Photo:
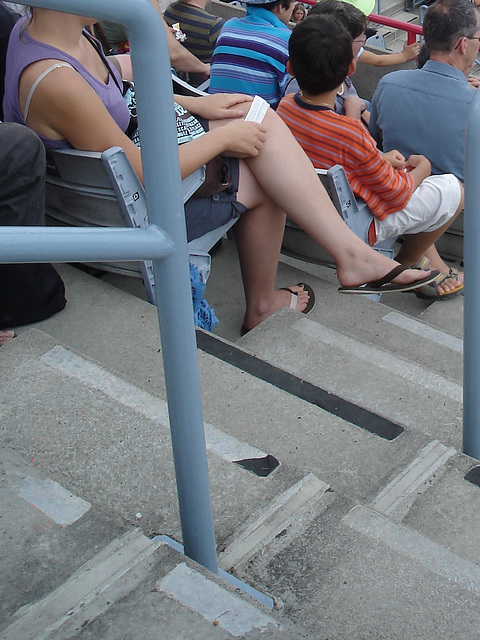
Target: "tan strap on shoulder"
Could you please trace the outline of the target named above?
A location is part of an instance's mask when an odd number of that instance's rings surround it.
[[[73,69],[75,68],[72,65],[66,62],[59,62],[52,65],[39,75],[32,85],[27,96],[23,115],[25,122],[27,121],[30,104],[34,93],[39,83],[51,72],[55,69],[61,67],[69,67]]]

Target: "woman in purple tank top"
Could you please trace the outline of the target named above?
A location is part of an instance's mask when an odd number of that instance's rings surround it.
[[[195,135],[179,146],[180,174],[185,177],[218,156],[227,164],[232,184],[231,188],[212,198],[190,198],[185,207],[187,230],[196,223],[199,213],[211,229],[225,222],[225,208],[229,207],[231,218],[240,216],[236,226],[236,236],[247,305],[242,331],[249,331],[284,305],[305,313],[314,307],[313,289],[302,284],[275,290],[275,279],[285,222],[285,213],[331,253],[337,263],[337,274],[342,285],[355,294],[363,283],[377,280],[388,274],[390,280],[380,290],[409,290],[434,279],[434,274],[405,268],[399,272],[397,263],[372,250],[349,230],[332,205],[309,160],[279,117],[269,108],[261,123],[243,120],[253,102],[249,96],[218,94],[199,98],[177,96],[176,119],[185,117],[184,109],[207,122],[208,131]],[[28,125],[42,137],[48,146],[65,146],[101,152],[114,145],[123,148],[139,178],[143,179],[140,150],[124,132],[128,123],[128,115],[121,104],[122,94],[113,77],[116,72],[109,68],[95,43],[85,36],[84,27],[93,22],[83,17],[36,8],[31,19],[15,28],[9,44],[4,108],[9,118]]]

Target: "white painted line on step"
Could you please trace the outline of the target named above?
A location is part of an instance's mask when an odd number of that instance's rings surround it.
[[[21,607],[14,615],[17,619],[2,632],[1,640],[47,640],[52,637],[66,639],[76,636],[80,628],[100,615],[116,602],[133,590],[145,577],[157,561],[154,552],[164,543],[151,541],[137,529],[112,542],[78,570],[64,583],[41,600],[31,605]]]
[[[296,330],[314,340],[328,345],[346,353],[375,367],[380,368],[400,377],[413,384],[435,392],[436,395],[442,395],[461,403],[463,399],[463,390],[462,386],[448,380],[443,377],[406,360],[392,355],[385,351],[359,342],[343,334],[304,317],[293,325]]]
[[[476,564],[465,559],[424,535],[404,525],[395,523],[387,516],[364,506],[357,506],[346,515],[342,521],[356,531],[385,546],[411,561],[413,565],[420,565],[426,570],[454,583],[459,588],[464,588],[475,594],[480,596],[480,567]]]
[[[396,312],[391,312],[382,318],[383,320],[421,337],[457,352],[463,354],[463,340],[447,333],[429,326],[415,319]]]
[[[375,510],[389,515],[410,495],[436,471],[441,466],[452,456],[456,453],[455,449],[446,447],[435,440],[427,445],[405,470],[384,488],[373,501],[372,506]]]
[[[58,524],[63,525],[71,525],[83,515],[91,508],[91,504],[76,496],[56,482],[49,479],[40,479],[26,476],[15,487],[20,496]]]
[[[249,526],[246,530],[221,553],[218,560],[221,568],[227,571],[247,559],[258,549],[265,546],[272,540],[296,517],[303,506],[310,500],[318,495],[323,495],[330,486],[312,474],[308,475],[277,497],[255,522]]]
[[[196,612],[212,624],[216,622],[219,627],[235,637],[240,637],[252,631],[257,630],[261,633],[267,631],[282,630],[278,622],[238,596],[231,593],[199,573],[187,567],[186,563],[180,563],[162,579],[157,582],[156,589],[165,593],[192,610]]]
[[[150,420],[167,428],[169,424],[167,406],[166,402],[155,396],[144,391],[93,363],[60,346],[56,346],[44,354],[41,358],[42,362],[96,390],[100,391],[113,400],[144,416]],[[207,449],[228,462],[246,459],[267,457],[267,453],[238,440],[209,423],[205,423],[205,435]]]

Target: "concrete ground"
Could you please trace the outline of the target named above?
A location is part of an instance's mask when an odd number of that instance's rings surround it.
[[[206,295],[221,320],[214,334],[198,334],[198,352],[215,531],[219,567],[257,591],[258,599],[192,562],[171,545],[183,541],[178,511],[155,307],[111,283],[139,292],[139,284],[110,274],[98,279],[67,266],[60,267],[67,286],[68,306],[62,313],[34,327],[21,328],[16,339],[0,349],[1,391],[2,600],[0,622],[1,638],[189,638],[193,637],[298,638],[476,638],[479,619],[478,521],[480,488],[475,484],[477,462],[462,453],[462,296],[447,303],[428,304],[411,294],[384,295],[381,303],[336,294],[335,271],[282,257],[277,284],[308,281],[317,293],[317,308],[306,318],[286,308],[241,339],[243,297],[234,245],[226,240],[215,257]]]
[[[235,245],[225,240],[214,258],[206,295],[221,321],[213,334],[197,332],[198,357],[219,575],[212,573],[183,554],[157,314],[146,301],[141,281],[113,274],[88,274],[64,264],[59,267],[67,287],[68,308],[39,325],[20,328],[16,339],[0,348],[0,525],[0,639],[5,640],[79,640],[278,639],[477,640],[480,617],[479,521],[480,477],[478,462],[462,453],[462,409],[463,297],[433,305],[410,294],[384,295],[381,301],[337,295],[335,271],[282,256],[278,271],[278,287],[306,281],[316,290],[317,306],[307,318],[286,308],[241,339],[244,300]]]

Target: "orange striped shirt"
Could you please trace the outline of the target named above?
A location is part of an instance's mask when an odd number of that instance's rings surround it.
[[[343,166],[354,193],[365,201],[375,217],[381,220],[389,214],[403,209],[407,204],[414,190],[414,180],[408,173],[394,169],[378,150],[375,142],[362,123],[335,112],[325,107],[308,104],[302,101],[299,95],[289,94],[281,100],[277,112],[286,123],[316,168],[327,169],[336,164]]]

